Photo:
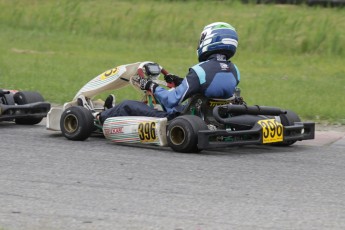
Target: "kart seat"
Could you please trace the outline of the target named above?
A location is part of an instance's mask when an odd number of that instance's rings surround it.
[[[233,101],[235,97],[233,97],[226,99],[212,98],[208,98],[200,94],[197,94],[192,97],[189,100],[184,106],[184,108],[181,113],[181,115],[191,114],[192,115],[196,115],[204,119],[207,124],[212,123],[217,123],[213,117],[212,112],[213,114],[213,109],[215,106],[228,104],[233,102]]]
[[[189,114],[196,115],[200,117],[204,120],[206,124],[212,124],[218,127],[226,128],[224,124],[220,124],[213,116],[213,110],[215,106],[231,104],[241,104],[245,103],[242,98],[238,96],[238,97],[234,96],[227,99],[212,98],[208,98],[200,94],[197,94],[190,98],[181,113],[183,115]],[[263,119],[259,116],[246,114],[248,115],[234,116],[230,119],[230,121],[226,124],[227,128],[229,126],[237,130],[247,130],[253,127],[258,120]]]

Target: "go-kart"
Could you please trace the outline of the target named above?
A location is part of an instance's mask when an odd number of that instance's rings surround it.
[[[104,110],[104,101],[94,99],[96,95],[110,90],[114,91],[130,84],[138,88],[137,82],[139,78],[147,78],[161,85],[170,88],[175,84],[159,80],[159,76],[169,74],[164,68],[154,62],[146,61],[123,65],[113,68],[97,76],[82,87],[72,100],[61,107],[53,107],[47,115],[47,130],[59,130],[68,140],[86,140],[93,132],[100,132],[108,139],[115,143],[139,143],[170,147],[177,152],[198,152],[204,149],[220,148],[243,145],[261,145],[265,144],[287,146],[299,141],[310,139],[314,139],[315,129],[315,122],[302,122],[297,114],[292,111],[274,107],[260,106],[255,105],[250,106],[245,103],[238,90],[233,97],[227,99],[207,98],[201,95],[196,95],[186,101],[181,115],[169,121],[165,118],[138,116],[109,117],[101,125],[93,114]],[[143,102],[157,109],[165,110],[148,90],[144,92]]]
[[[17,124],[32,125],[40,123],[47,114],[51,107],[49,103],[45,102],[41,94],[37,92],[33,91],[22,91],[12,90],[0,89],[0,121],[13,121]]]

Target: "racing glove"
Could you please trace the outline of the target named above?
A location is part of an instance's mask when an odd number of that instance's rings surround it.
[[[139,82],[139,86],[141,90],[148,90],[152,92],[153,94],[155,90],[158,85],[158,84],[150,80],[144,79],[145,78],[140,78]]]
[[[172,74],[168,74],[164,76],[164,80],[168,83],[174,83],[176,87],[180,85],[182,83],[183,79],[184,78],[180,78],[179,76]]]

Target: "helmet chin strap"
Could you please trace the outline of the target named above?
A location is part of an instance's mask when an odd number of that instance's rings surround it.
[[[217,61],[226,61],[227,59],[225,55],[221,54],[216,54],[216,57]]]

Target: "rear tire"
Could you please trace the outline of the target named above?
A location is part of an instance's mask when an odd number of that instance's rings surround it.
[[[19,92],[18,92],[13,95],[14,101],[16,103],[19,105],[29,104],[31,103],[40,102],[44,102],[44,97],[43,99],[42,95],[37,92],[29,91],[21,91]],[[23,117],[25,118],[16,118],[15,121],[16,124],[28,125],[32,125],[40,123],[44,117],[31,117],[27,118]]]
[[[286,114],[281,114],[280,116],[281,122],[283,126],[287,126],[294,125],[294,122],[299,122],[301,121],[298,115],[294,112],[288,109]],[[295,143],[297,141],[283,141],[285,142],[276,143],[273,145],[280,146],[289,146]]]
[[[67,139],[72,140],[79,141],[83,141],[89,137],[93,131],[94,129],[94,118],[90,110],[87,109],[81,106],[73,106],[69,108],[68,108],[62,113],[60,121],[60,128],[62,133]]]
[[[6,94],[4,95],[6,102],[7,105],[15,105],[15,102],[13,96],[15,95],[11,92],[8,94]]]
[[[167,134],[167,138],[168,144],[173,150],[177,152],[190,153],[196,153],[202,151],[197,147],[198,141],[198,131],[203,130],[209,129],[205,123],[200,117],[192,115],[185,115],[176,118],[172,120],[168,127]]]

